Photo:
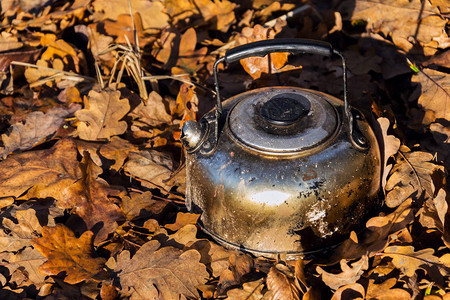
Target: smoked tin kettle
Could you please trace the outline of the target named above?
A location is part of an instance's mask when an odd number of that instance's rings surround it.
[[[347,97],[345,58],[327,42],[299,39],[274,39],[251,43],[233,48],[215,62],[214,69],[217,102],[215,109],[204,115],[200,122],[188,121],[183,124],[181,138],[186,150],[186,203],[189,210],[201,214],[200,225],[204,231],[225,246],[250,252],[256,255],[273,256],[283,253],[289,257],[318,251],[337,244],[349,235],[351,230],[357,229],[380,204],[378,197],[381,167],[379,146],[373,131],[361,113],[350,107]],[[344,101],[317,91],[295,87],[268,87],[251,90],[221,102],[217,72],[217,67],[221,62],[230,63],[252,56],[262,56],[274,52],[288,52],[292,54],[316,54],[330,57],[334,55],[341,57],[343,67]]]

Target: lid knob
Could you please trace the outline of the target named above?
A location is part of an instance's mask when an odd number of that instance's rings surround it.
[[[282,93],[284,94],[277,95],[273,97],[263,104],[261,108],[261,114],[264,119],[268,122],[273,125],[282,127],[291,125],[298,122],[302,116],[307,115],[310,109],[310,102],[304,97],[300,95],[291,93]]]

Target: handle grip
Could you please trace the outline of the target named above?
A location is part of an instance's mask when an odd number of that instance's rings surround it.
[[[257,56],[261,57],[270,53],[279,52],[288,52],[292,54],[314,54],[331,57],[333,53],[332,45],[326,42],[306,39],[292,39],[285,38],[279,39],[264,40],[238,46],[227,51],[224,57],[224,62],[231,63],[245,58]]]

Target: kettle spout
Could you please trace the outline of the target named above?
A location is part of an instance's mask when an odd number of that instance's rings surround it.
[[[180,139],[187,151],[191,151],[195,149],[200,145],[202,141],[206,131],[206,127],[204,123],[200,123],[193,121],[186,121],[183,125],[181,131],[181,135]]]

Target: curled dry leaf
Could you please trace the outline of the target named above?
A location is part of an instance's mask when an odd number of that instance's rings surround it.
[[[94,258],[94,253],[92,245],[93,232],[89,231],[84,232],[79,238],[76,238],[73,232],[62,224],[59,224],[55,227],[44,227],[42,231],[42,237],[37,239],[33,240],[33,246],[43,254],[48,260],[39,269],[43,274],[50,275],[57,275],[61,273],[66,275],[64,281],[70,284],[75,284],[91,278],[94,278],[101,273],[104,263],[104,258]]]
[[[434,250],[430,248],[420,250],[415,252],[413,246],[389,246],[379,255],[386,256],[392,258],[392,263],[402,272],[409,277],[413,276],[419,268],[427,271],[432,267],[437,267],[442,270],[447,267],[440,261],[438,257],[434,256]]]
[[[382,187],[383,191],[386,184],[386,179],[389,173],[392,168],[392,165],[387,165],[387,161],[388,161],[390,157],[396,154],[400,146],[400,140],[392,135],[388,135],[387,132],[389,128],[390,123],[387,118],[382,117],[377,119],[378,122],[381,128],[384,145],[384,151],[383,156],[384,160],[383,165],[383,171],[381,187]]]
[[[125,121],[120,121],[128,112],[131,108],[127,99],[120,99],[120,91],[109,90],[105,90],[98,92],[91,90],[88,95],[84,100],[84,104],[85,108],[76,112],[75,115],[79,121],[75,134],[82,139],[90,141],[103,140],[109,140],[112,136],[121,134],[125,132],[127,128],[127,125]]]
[[[272,267],[267,275],[266,283],[268,288],[272,293],[271,299],[288,299],[297,300],[301,299],[301,292],[295,281],[295,278],[291,272],[288,267],[282,264],[278,264]]]
[[[361,284],[357,283],[352,283],[341,287],[337,289],[333,296],[330,300],[336,300],[355,299],[364,299],[365,293],[364,287]]]
[[[432,178],[433,173],[439,170],[439,171],[443,172],[444,168],[431,162],[433,159],[433,155],[426,152],[416,151],[418,152],[400,152],[396,159],[396,163],[392,169],[385,188],[387,192],[385,202],[388,207],[395,207],[399,205],[409,197],[421,197],[423,192],[425,198],[433,197],[435,189]]]
[[[160,243],[153,240],[143,245],[131,259],[129,251],[124,251],[118,256],[115,271],[124,290],[131,288],[132,297],[139,299],[178,299],[179,295],[183,295],[190,297],[198,298],[197,286],[204,284],[209,276],[204,265],[199,262],[200,258],[200,254],[195,250],[189,250],[185,252],[171,247],[166,247],[159,249]]]
[[[110,142],[101,146],[99,151],[102,156],[106,158],[116,162],[109,168],[117,172],[123,165],[129,153],[133,151],[137,150],[137,147],[129,142],[128,140],[125,140],[116,136],[111,138]]]
[[[379,284],[375,284],[375,280],[370,279],[367,288],[366,295],[366,299],[387,299],[385,300],[392,299],[392,300],[399,299],[410,299],[411,297],[410,293],[403,289],[397,288],[393,288],[397,283],[397,278],[390,278]]]
[[[1,136],[4,148],[0,148],[0,156],[4,158],[10,153],[19,150],[27,150],[45,141],[57,131],[64,122],[64,118],[65,118],[80,108],[76,105],[66,109],[67,108],[56,107],[49,110],[45,113],[38,111],[32,112],[27,115],[24,122],[18,122],[12,125],[11,130],[9,134],[4,134]]]
[[[446,246],[449,247],[450,245],[450,230],[449,226],[450,220],[449,207],[446,193],[444,189],[440,189],[437,194],[435,198],[427,200],[424,206],[424,211],[421,216],[420,220],[422,225],[429,228],[437,228],[442,234],[442,238]]]
[[[369,267],[367,255],[363,255],[359,260],[355,262],[348,265],[346,260],[341,260],[340,264],[342,272],[337,274],[327,272],[320,267],[317,267],[317,271],[321,276],[324,283],[332,289],[335,290],[342,286],[356,282],[361,276],[364,272]]]
[[[245,70],[253,79],[257,79],[261,77],[262,73],[268,73],[275,72],[283,67],[287,62],[288,53],[280,52],[270,54],[270,61],[267,56],[263,57],[251,57],[241,60],[241,64]],[[266,28],[258,24],[253,27],[254,28],[247,27],[243,29],[241,34],[238,37],[236,46],[245,44],[256,41],[269,39],[273,39],[275,35],[275,31],[270,28]]]
[[[237,5],[227,0],[217,0],[213,1],[207,0],[194,0],[196,6],[199,10],[202,16],[206,21],[213,20],[214,24],[213,29],[219,30],[223,32],[227,32],[232,24],[236,22],[234,10]]]

